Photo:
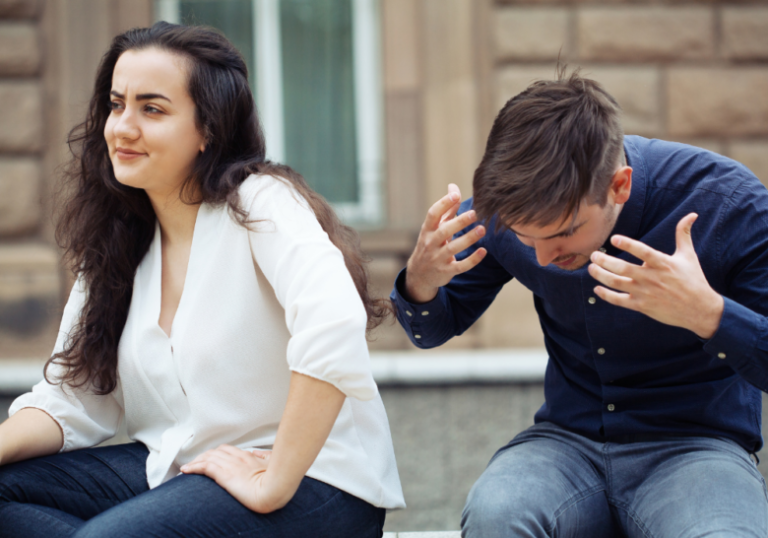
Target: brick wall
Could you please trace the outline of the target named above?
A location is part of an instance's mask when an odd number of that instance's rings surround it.
[[[497,108],[536,78],[551,78],[558,55],[572,66],[581,66],[585,74],[602,82],[624,108],[626,133],[692,143],[723,154],[745,163],[768,185],[768,11],[768,2],[708,0],[691,1],[611,0],[560,1],[556,0],[504,0],[494,4],[493,40]]]
[[[60,301],[60,276],[57,252],[45,238],[42,224],[44,217],[44,183],[43,179],[45,138],[44,131],[44,94],[41,20],[42,4],[36,0],[0,0],[0,341],[3,354],[22,355],[39,353],[36,336],[47,329],[51,333]],[[47,338],[44,345],[47,353],[51,340]]]

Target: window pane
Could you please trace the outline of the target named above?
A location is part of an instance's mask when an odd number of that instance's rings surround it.
[[[248,68],[251,90],[255,91],[254,53],[252,0],[183,0],[179,2],[180,18],[181,23],[187,25],[202,25],[211,26],[221,31],[235,46],[242,54]]]
[[[351,0],[281,0],[280,7],[282,52],[286,163],[298,170],[316,190],[332,202],[358,202],[352,35],[352,11]]]

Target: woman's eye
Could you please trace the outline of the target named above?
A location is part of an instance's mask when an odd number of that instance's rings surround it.
[[[114,111],[119,109],[122,107],[121,103],[114,101],[110,101],[109,105],[109,109]]]
[[[145,111],[151,114],[160,113],[162,113],[163,112],[159,109],[151,105],[147,105],[145,108]]]

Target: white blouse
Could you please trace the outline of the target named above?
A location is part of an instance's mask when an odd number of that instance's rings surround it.
[[[118,387],[112,394],[97,396],[87,390],[62,389],[42,381],[11,405],[10,415],[27,406],[42,409],[58,422],[64,433],[63,452],[91,446],[113,437],[124,415],[129,437],[148,446],[147,474],[149,487],[155,487],[177,475],[180,466],[224,442],[243,449],[272,447],[285,405],[292,371],[331,383],[347,396],[333,429],[307,475],[358,497],[378,507],[391,509],[405,507],[385,410],[371,372],[369,355],[365,338],[366,313],[340,251],[331,243],[304,199],[284,181],[270,176],[250,176],[240,188],[241,201],[253,223],[250,231],[234,221],[226,207],[201,206],[196,219],[186,279],[169,338],[159,325],[162,261],[159,225],[149,251],[137,269],[130,309],[118,349]],[[60,351],[84,303],[85,289],[77,283],[67,303],[54,353]]]

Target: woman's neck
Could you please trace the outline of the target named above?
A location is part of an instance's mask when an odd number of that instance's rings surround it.
[[[161,229],[162,239],[165,245],[181,244],[191,242],[194,231],[195,224],[200,204],[186,204],[181,199],[177,191],[167,195],[147,192]]]

